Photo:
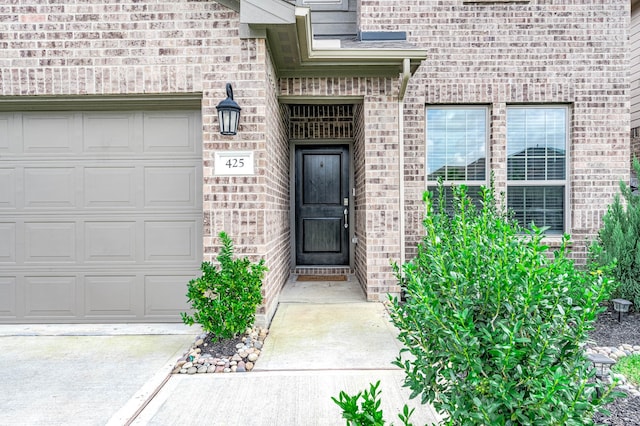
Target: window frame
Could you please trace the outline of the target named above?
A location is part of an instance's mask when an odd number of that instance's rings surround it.
[[[443,186],[447,187],[464,185],[467,187],[473,187],[488,186],[491,174],[490,165],[490,106],[485,104],[462,104],[458,105],[444,104],[432,104],[425,107],[425,190],[429,190],[429,187],[438,186],[438,180],[429,180],[428,166],[429,156],[429,122],[428,118],[429,110],[484,110],[484,167],[485,173],[484,180],[449,180],[442,178]]]
[[[563,195],[564,199],[563,207],[564,209],[562,216],[563,220],[563,227],[562,231],[552,231],[544,234],[549,237],[556,237],[571,233],[570,173],[571,157],[570,158],[571,136],[571,105],[565,104],[507,104],[505,111],[505,143],[506,153],[505,166],[507,173],[505,177],[506,191],[505,201],[507,209],[509,209],[508,201],[509,187],[564,187]],[[565,112],[564,122],[565,130],[565,136],[564,140],[565,144],[564,176],[563,180],[556,179],[550,180],[510,180],[508,174],[508,162],[509,134],[508,129],[509,125],[508,116],[509,109],[563,109]]]

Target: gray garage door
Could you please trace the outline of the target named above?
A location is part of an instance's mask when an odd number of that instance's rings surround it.
[[[132,322],[179,321],[179,313],[188,307],[185,296],[187,281],[197,274],[202,257],[202,179],[201,128],[199,111],[57,112],[0,113],[0,323],[52,322]]]

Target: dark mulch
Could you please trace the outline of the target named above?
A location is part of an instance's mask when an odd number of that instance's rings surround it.
[[[622,321],[618,323],[618,314],[609,310],[600,314],[595,325],[595,329],[590,333],[590,339],[594,342],[595,346],[618,346],[622,344],[640,345],[640,313],[637,312],[622,316]],[[640,397],[625,397],[616,400],[605,407],[612,414],[606,415],[598,413],[594,417],[595,423],[600,425],[627,426],[640,426]]]
[[[618,346],[622,344],[640,345],[640,313],[634,312],[627,314],[623,314],[621,322],[618,322],[618,314],[608,309],[607,311],[600,314],[595,325],[595,329],[589,333],[590,339],[594,341],[599,346]]]
[[[242,343],[243,336],[235,338],[218,340],[220,339],[214,337],[208,333],[203,343],[200,347],[202,351],[202,354],[209,353],[215,358],[226,357],[231,357],[236,354],[237,350],[236,346]]]

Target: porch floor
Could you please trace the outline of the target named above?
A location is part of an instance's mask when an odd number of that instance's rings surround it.
[[[322,304],[366,302],[366,297],[358,281],[354,275],[347,275],[347,281],[297,281],[297,276],[293,275],[285,285],[279,297],[279,303],[311,303]]]

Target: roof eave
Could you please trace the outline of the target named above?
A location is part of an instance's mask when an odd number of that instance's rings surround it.
[[[266,38],[274,61],[277,75],[281,77],[395,77],[406,71],[403,64],[408,58],[412,75],[427,56],[425,49],[371,48],[318,48],[314,47],[310,12],[309,8],[297,7],[282,0],[266,0],[270,4],[265,5],[265,0],[242,0],[240,13],[241,37],[248,38]]]
[[[225,6],[235,11],[235,12],[239,12],[240,10],[240,0],[215,0],[216,2]]]

